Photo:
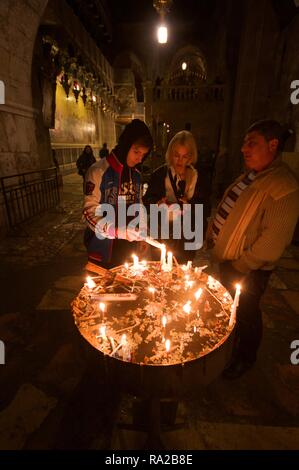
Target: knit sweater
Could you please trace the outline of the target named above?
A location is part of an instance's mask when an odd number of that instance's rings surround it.
[[[231,260],[234,268],[243,273],[258,269],[271,270],[283,253],[287,245],[291,242],[293,234],[299,215],[299,184],[287,165],[278,157],[268,168],[258,173],[254,181],[240,196],[221,229],[218,236],[212,252],[213,257],[219,261]],[[226,191],[223,198],[218,207],[220,207],[228,192],[245,175],[241,175]],[[211,221],[206,238],[211,238]]]

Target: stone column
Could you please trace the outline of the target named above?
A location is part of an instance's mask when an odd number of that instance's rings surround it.
[[[36,142],[36,119],[39,112],[32,106],[32,94],[31,71],[34,43],[42,14],[48,0],[23,1],[19,0],[12,2],[4,0],[0,2],[0,79],[5,83],[5,104],[0,105],[0,175],[4,176],[27,171],[39,167],[39,157]]]
[[[273,45],[278,26],[270,0],[260,0],[257,8],[256,0],[247,0],[240,49],[232,115],[229,145],[229,154],[228,169],[231,180],[241,173],[243,165],[240,149],[246,128],[255,120],[266,117],[267,113],[267,91],[270,83],[273,78],[271,71],[273,68],[274,54]]]

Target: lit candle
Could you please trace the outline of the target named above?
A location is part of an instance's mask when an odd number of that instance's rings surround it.
[[[236,311],[239,303],[239,299],[241,290],[241,288],[240,284],[236,284],[236,290],[233,304],[231,310],[231,314],[229,323],[229,327],[231,327],[233,324],[235,320],[236,316]]]
[[[192,287],[194,283],[194,281],[191,281],[189,280],[185,282],[185,287],[186,289],[191,288],[192,288]]]
[[[173,265],[173,256],[172,252],[168,252],[167,257],[167,263],[169,271],[172,271]]]
[[[165,346],[167,354],[170,350],[170,341],[168,338],[165,342]]]
[[[197,301],[198,301],[202,294],[203,290],[204,289],[200,288],[195,292],[195,297]]]
[[[106,310],[106,304],[104,302],[100,302],[99,304],[99,308],[102,313],[102,319],[104,319],[104,314]]]
[[[86,283],[88,288],[91,290],[96,287],[96,284],[90,276],[87,276],[86,281],[87,281]]]
[[[138,270],[139,266],[139,260],[138,255],[137,257],[134,253],[132,256],[133,260],[133,268],[136,270]]]
[[[208,281],[207,284],[210,289],[213,289],[214,285],[214,281],[213,277],[209,275],[208,277]]]
[[[163,314],[162,320],[162,324],[164,329],[165,329],[167,322],[167,317],[164,315]]]
[[[160,261],[162,269],[164,265],[165,267],[166,261],[166,247],[164,243],[161,247],[161,259]]]
[[[148,289],[149,291],[152,295],[152,296],[153,301],[155,297],[155,293],[156,289],[153,287],[151,285]]]
[[[191,310],[191,301],[188,301],[183,307],[183,311],[188,314],[190,314]]]
[[[129,269],[129,265],[130,264],[126,263],[124,265],[126,270],[127,269],[128,270]]]

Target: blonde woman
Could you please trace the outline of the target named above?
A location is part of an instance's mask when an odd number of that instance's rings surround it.
[[[148,206],[151,204],[160,204],[164,203],[169,205],[176,203],[182,205],[187,203],[192,204],[204,204],[204,232],[206,227],[206,219],[210,211],[210,205],[207,196],[206,184],[204,182],[203,175],[199,175],[194,166],[197,160],[197,149],[195,140],[191,132],[183,130],[179,132],[173,137],[168,146],[166,153],[166,164],[157,169],[152,176],[146,193],[143,198],[143,203]],[[182,235],[180,240],[164,240],[168,247],[172,249],[178,260],[182,263],[193,259],[196,251],[184,250],[184,239]]]

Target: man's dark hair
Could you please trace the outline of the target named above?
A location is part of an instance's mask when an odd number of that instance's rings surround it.
[[[287,130],[278,122],[274,120],[267,119],[263,120],[260,120],[254,123],[247,129],[246,134],[253,132],[257,132],[263,136],[267,141],[274,139],[278,139],[278,146],[277,150],[282,152],[285,143],[290,134],[289,130]]]

